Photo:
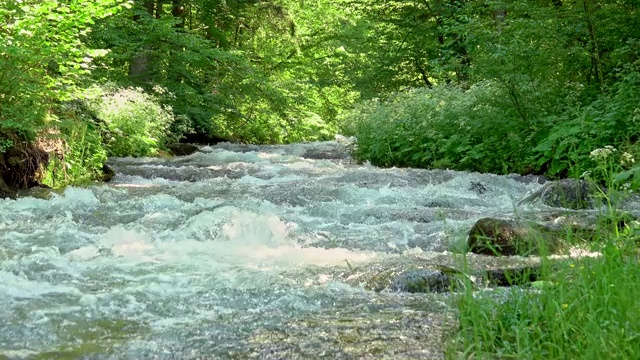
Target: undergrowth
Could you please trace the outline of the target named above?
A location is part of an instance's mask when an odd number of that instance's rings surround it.
[[[447,352],[448,358],[501,359],[635,359],[640,351],[640,289],[637,285],[640,281],[640,223],[618,208],[616,202],[612,201],[612,194],[618,192],[628,193],[626,187],[616,186],[615,179],[611,178],[609,191],[601,193],[607,205],[595,225],[595,235],[586,246],[601,256],[574,258],[560,262],[543,255],[541,277],[537,287],[514,287],[501,292],[493,291],[477,292],[467,291],[459,299],[459,330]],[[592,157],[597,169],[605,173],[617,159],[612,151],[593,151]],[[566,241],[570,243],[581,237],[568,231]]]
[[[507,87],[497,82],[487,81],[477,83],[467,89],[445,85],[403,92],[384,100],[373,100],[360,104],[351,114],[343,128],[346,133],[358,137],[358,146],[355,155],[360,161],[370,161],[373,165],[430,168],[444,168],[500,174],[516,173],[525,174],[545,174],[552,178],[578,177],[597,166],[589,154],[592,149],[612,145],[636,158],[640,153],[640,90],[640,72],[630,71],[617,82],[585,105],[577,104],[560,107],[554,102],[550,106],[534,95],[521,96],[517,103],[521,107],[516,107]],[[631,170],[630,163],[627,167],[619,169],[625,180],[640,176],[638,168]]]
[[[598,258],[585,258],[577,259],[549,276],[552,280],[539,289],[527,291],[513,289],[497,299],[487,294],[465,293],[459,303],[460,331],[457,335],[455,348],[450,349],[449,358],[460,358],[493,359],[497,358],[532,359],[633,359],[640,351],[640,289],[637,285],[640,280],[640,267],[635,239],[626,234],[600,241],[602,256]]]

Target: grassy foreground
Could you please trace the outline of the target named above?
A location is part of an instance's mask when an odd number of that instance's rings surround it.
[[[613,225],[601,225],[600,238],[590,245],[603,255],[596,257],[586,257],[567,262],[546,274],[545,279],[531,289],[511,288],[499,294],[495,292],[477,293],[469,291],[458,300],[460,329],[453,339],[447,353],[447,358],[500,359],[637,359],[640,353],[640,274],[637,223],[633,222],[620,227],[614,221]],[[551,263],[551,259],[546,258],[544,262]]]

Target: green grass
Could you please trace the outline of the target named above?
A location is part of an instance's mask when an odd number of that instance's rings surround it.
[[[534,289],[513,288],[502,291],[476,292],[468,291],[458,300],[460,328],[448,352],[448,358],[501,359],[637,359],[640,353],[640,270],[638,246],[635,229],[627,225],[623,230],[611,228],[593,244],[603,255],[596,258],[582,258],[555,264],[552,271],[546,270],[544,286]],[[543,263],[550,264],[552,260],[543,258]]]

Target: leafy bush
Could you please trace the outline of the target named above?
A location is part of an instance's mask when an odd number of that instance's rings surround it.
[[[103,166],[107,159],[107,152],[102,143],[101,130],[96,125],[84,119],[77,119],[71,117],[60,120],[57,129],[59,133],[54,136],[54,141],[60,141],[62,146],[58,154],[51,154],[49,166],[45,169],[43,183],[52,187],[63,186],[69,184],[82,184],[98,179],[102,176]]]
[[[166,143],[177,140],[175,136],[170,135],[169,131],[174,119],[171,108],[161,105],[153,96],[146,93],[140,88],[122,88],[106,93],[91,105],[97,117],[105,124],[108,134],[105,144],[111,156],[148,156],[153,154]]]
[[[77,90],[76,85],[88,72],[94,58],[102,55],[102,51],[89,48],[80,40],[96,19],[107,17],[116,13],[126,4],[116,0],[99,1],[79,0],[63,3],[50,0],[28,0],[18,1],[4,1],[0,9],[0,18],[2,22],[0,48],[0,119],[0,134],[17,134],[24,139],[33,140],[43,125],[47,113],[57,101],[67,99]],[[0,152],[9,146],[6,136],[0,143]]]
[[[572,110],[566,113],[552,125],[551,129],[538,145],[533,149],[532,162],[546,171],[550,175],[556,177],[568,176],[577,177],[594,168],[597,164],[591,155],[592,149],[603,148],[607,146],[613,146],[636,157],[640,154],[640,149],[637,144],[640,139],[640,86],[640,72],[631,72],[620,81],[612,86],[610,91],[588,105],[576,110]],[[593,179],[599,182],[604,181],[605,177],[597,176]]]
[[[356,155],[360,160],[368,160],[375,165],[388,166],[394,165],[433,168],[445,168],[489,172],[522,172],[527,170],[526,158],[522,150],[535,144],[536,131],[511,108],[505,89],[492,82],[485,82],[476,85],[467,90],[450,86],[439,86],[432,89],[420,89],[398,94],[387,101],[373,100],[362,104],[351,114],[344,132],[358,137],[358,149]]]
[[[287,143],[303,141],[328,140],[336,133],[336,126],[326,122],[316,113],[306,110],[304,106],[291,105],[278,109],[270,101],[262,100],[256,100],[249,104],[244,104],[236,109],[230,109],[212,119],[211,132],[217,135],[249,143]]]
[[[640,71],[631,71],[610,89],[585,106],[569,106],[562,112],[550,115],[530,109],[525,115],[514,106],[510,90],[501,83],[485,82],[479,83],[466,90],[455,87],[443,86],[400,93],[385,101],[374,100],[361,104],[352,112],[344,131],[358,137],[357,158],[382,166],[407,166],[431,168],[449,168],[502,174],[511,172],[526,173],[543,173],[553,178],[579,177],[596,168],[597,164],[591,155],[593,149],[613,146],[631,158],[637,158],[640,153],[640,91]],[[640,187],[640,168],[625,164],[610,170],[618,174],[618,181],[633,181],[634,188]],[[591,178],[601,184],[612,175],[591,171]],[[536,98],[532,94],[527,103],[533,103]]]

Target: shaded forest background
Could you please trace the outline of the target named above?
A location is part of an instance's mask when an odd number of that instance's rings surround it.
[[[96,0],[3,0],[0,6],[0,155],[0,175],[10,187],[28,187],[41,182],[53,187],[101,179],[107,156],[159,156],[169,143],[181,141],[216,142],[224,139],[252,143],[282,143],[332,139],[336,133],[357,136],[356,158],[378,165],[442,168],[498,173],[545,174],[553,178],[589,176],[598,181],[613,173],[618,181],[638,188],[640,175],[633,159],[640,154],[640,0],[599,1],[523,0],[507,1],[417,0]],[[613,145],[619,155],[605,174],[598,175],[591,151]]]

